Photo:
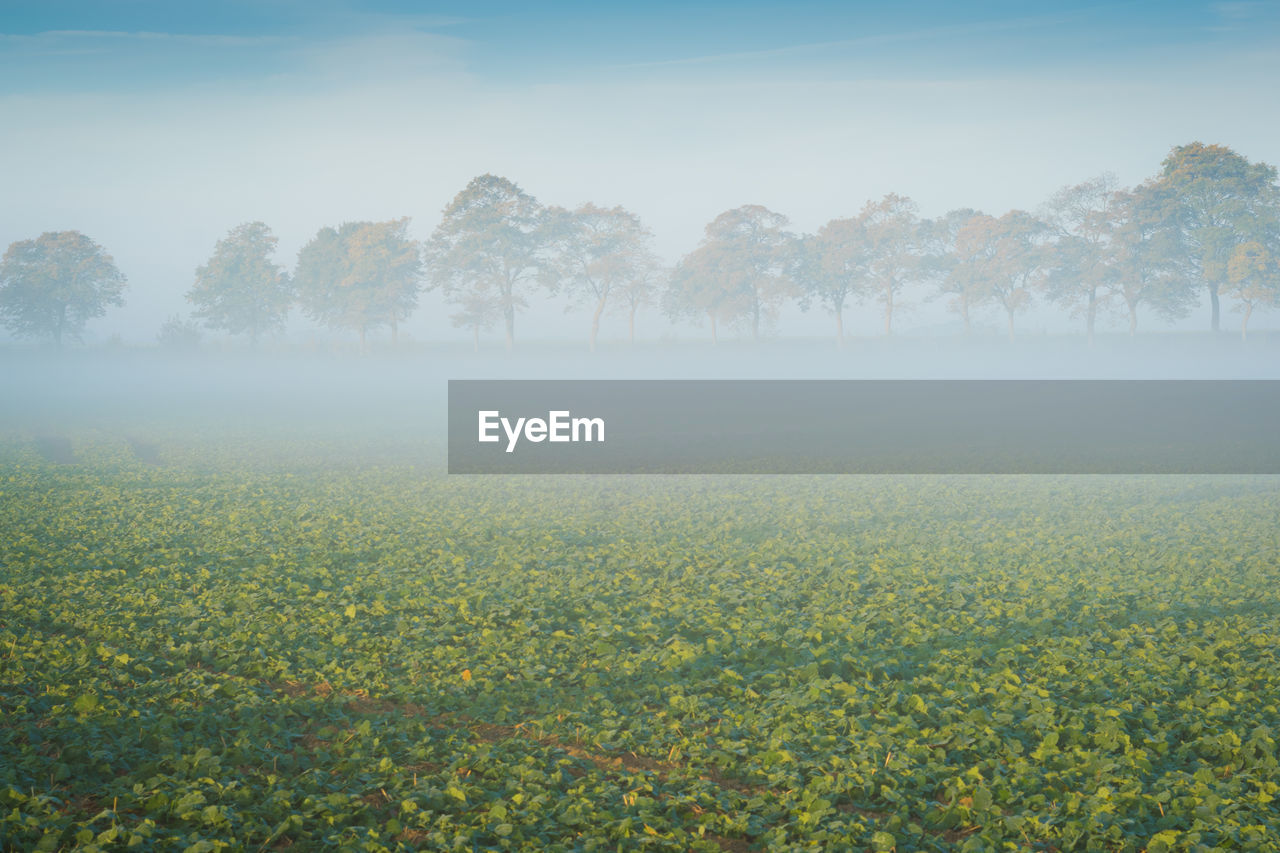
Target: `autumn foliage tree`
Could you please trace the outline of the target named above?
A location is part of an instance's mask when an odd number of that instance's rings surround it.
[[[416,304],[421,285],[421,260],[418,244],[407,236],[408,218],[381,222],[347,222],[337,228],[325,227],[300,251],[294,276],[300,304],[309,317],[332,327],[354,330],[359,333],[361,350],[365,351],[367,331],[388,325],[395,341],[399,323],[409,316]]]
[[[999,305],[1006,312],[1008,337],[1012,341],[1015,335],[1014,317],[1030,305],[1034,293],[1047,271],[1049,257],[1044,248],[1049,227],[1026,211],[1014,210],[999,218],[981,214],[970,219],[956,237],[957,252],[960,259],[956,273],[978,301],[989,301]]]
[[[573,302],[587,302],[592,310],[589,345],[593,353],[596,349],[601,317],[612,295],[630,286],[632,298],[641,294],[634,286],[647,280],[646,275],[658,264],[650,246],[653,237],[636,215],[620,207],[605,209],[589,203],[571,211],[556,207],[547,212],[546,238],[549,249],[549,259],[543,270],[544,280],[550,289],[567,293]],[[632,332],[634,336],[634,309],[631,315]]]
[[[890,193],[877,202],[868,202],[857,218],[863,230],[866,247],[866,271],[869,282],[884,308],[884,334],[891,334],[895,306],[901,290],[921,273],[921,234],[917,205],[908,198]]]
[[[103,248],[79,231],[45,232],[37,238],[19,241],[10,245],[0,261],[0,322],[14,334],[23,337],[47,338],[60,347],[66,339],[79,339],[87,321],[104,315],[108,307],[122,305],[126,279]]]
[[[1148,181],[1131,190],[1117,190],[1111,210],[1113,229],[1108,248],[1108,275],[1105,283],[1110,295],[1115,297],[1127,317],[1129,336],[1135,336],[1138,326],[1138,309],[1146,305],[1167,320],[1186,316],[1194,300],[1194,287],[1185,274],[1185,268],[1176,261],[1178,235],[1170,216],[1171,205],[1168,199],[1169,187],[1158,181]]]
[[[805,309],[816,302],[835,318],[837,347],[844,346],[844,316],[848,302],[867,289],[869,249],[865,227],[861,219],[845,218],[828,221],[816,234],[805,236],[797,242],[793,260],[792,278],[801,288],[800,306]]]
[[[704,239],[699,246],[680,261],[672,275],[670,304],[675,312],[706,316],[710,321],[713,340],[717,340],[717,323],[744,324],[750,328],[753,342],[759,340],[762,326],[774,320],[782,302],[795,291],[789,272],[792,266],[793,238],[785,229],[788,223],[787,218],[760,205],[748,205],[724,212],[706,226]]]
[[[1257,307],[1280,307],[1280,255],[1271,247],[1257,239],[1237,245],[1227,266],[1227,291],[1239,301],[1242,313],[1241,340],[1247,339],[1249,319]]]
[[[960,208],[948,212],[939,218],[922,223],[922,260],[926,276],[934,282],[937,294],[949,300],[949,308],[959,314],[962,320],[964,335],[970,335],[972,327],[972,310],[982,299],[982,283],[980,279],[965,275],[965,259],[959,252],[958,238],[970,221],[983,214],[971,208]]]
[[[1228,266],[1238,245],[1258,239],[1256,224],[1270,219],[1280,202],[1276,168],[1264,163],[1253,163],[1228,147],[1194,142],[1187,145],[1175,147],[1163,163],[1160,180],[1167,185],[1171,216],[1176,223],[1181,237],[1178,256],[1184,263],[1188,277],[1198,282],[1209,293],[1211,305],[1211,329],[1216,332],[1220,327],[1220,292],[1228,282]]]

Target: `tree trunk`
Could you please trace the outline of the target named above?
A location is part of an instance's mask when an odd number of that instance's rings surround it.
[[[1089,293],[1089,299],[1087,309],[1087,333],[1088,343],[1091,348],[1095,344],[1095,327],[1097,308],[1096,289],[1091,289]]]
[[[1132,302],[1128,304],[1129,312],[1129,333],[1130,337],[1136,336],[1137,321],[1136,302]]]
[[[59,307],[58,318],[54,333],[55,339],[55,346],[60,349],[62,346],[66,312],[66,305],[62,303]]]
[[[592,353],[596,352],[597,346],[597,340],[601,316],[606,304],[606,297],[601,297],[597,304],[593,315],[589,343],[589,348]]]
[[[963,321],[963,335],[968,338],[971,334],[971,324],[969,306],[969,299],[967,293],[962,293],[960,297],[961,312]]]
[[[891,279],[886,285],[885,294],[886,307],[884,333],[887,336],[891,334],[891,325],[894,306],[893,297],[893,283]]]
[[[716,320],[714,313],[708,312],[708,315],[710,322],[713,345],[718,343]]]
[[[514,346],[514,306],[509,303],[504,306],[505,336],[505,346],[508,351],[512,350]]]
[[[1242,322],[1241,331],[1241,341],[1247,341],[1247,326],[1253,309],[1253,305],[1251,302],[1246,304],[1245,310]]]
[[[838,348],[843,349],[844,345],[844,330],[842,306],[837,306],[836,311],[837,339],[837,344]]]
[[[1210,294],[1212,311],[1211,330],[1216,333],[1220,330],[1220,307],[1218,286],[1215,282],[1208,285]]]
[[[630,308],[628,321],[629,345],[634,345],[635,339],[635,317],[637,309],[637,306],[633,304]]]
[[[1015,342],[1014,321],[1014,312],[1011,310],[1007,310],[1007,321],[1009,342]]]

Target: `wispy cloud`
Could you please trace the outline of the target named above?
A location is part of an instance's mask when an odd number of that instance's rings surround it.
[[[290,58],[291,73],[306,75],[312,83],[333,82],[348,84],[383,83],[393,85],[445,73],[462,73],[465,69],[463,58],[468,42],[459,38],[431,32],[402,30],[307,42],[293,51]]]
[[[1261,0],[1253,0],[1244,2],[1220,2],[1212,5],[1212,10],[1221,17],[1234,20],[1250,20],[1280,10],[1280,3]]]
[[[0,41],[28,45],[52,44],[75,40],[107,40],[115,42],[127,41],[164,42],[194,45],[232,47],[245,47],[275,45],[292,40],[289,36],[266,35],[249,36],[217,34],[193,34],[146,31],[83,30],[50,30],[32,34],[0,33]]]
[[[667,67],[792,57],[858,48],[927,41],[1057,26],[1067,23],[1075,16],[1058,14],[1035,16],[915,29],[906,31],[883,33],[846,39],[790,45],[774,48],[712,54],[649,62],[631,63],[609,66],[618,69]]]
[[[0,92],[108,92],[121,93],[174,90],[189,86],[225,86],[241,91],[248,80],[269,88],[290,87],[310,91],[325,87],[400,86],[409,81],[463,73],[468,40],[436,31],[457,20],[417,15],[395,23],[376,17],[339,32],[316,34],[260,34],[190,33],[141,30],[51,30],[28,34],[0,33]]]
[[[1224,2],[1216,3],[1209,7],[1214,17],[1212,22],[1204,28],[1210,32],[1235,34],[1249,32],[1256,36],[1261,33],[1274,33],[1280,24],[1280,3],[1273,0],[1244,0],[1240,2]]]

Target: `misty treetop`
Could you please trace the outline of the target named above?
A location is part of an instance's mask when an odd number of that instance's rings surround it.
[[[958,251],[962,254],[960,278],[969,281],[971,293],[978,303],[989,302],[997,305],[1005,312],[1009,338],[1014,339],[1015,315],[1025,310],[1032,300],[1034,291],[1047,280],[1052,255],[1048,243],[1049,226],[1026,211],[1013,210],[998,218],[982,214],[970,218],[957,236]]]
[[[332,328],[357,331],[364,350],[368,330],[388,325],[394,341],[400,323],[414,311],[422,284],[422,263],[418,244],[407,236],[408,217],[384,222],[346,222],[337,228],[325,227],[300,251],[294,276],[300,305],[307,316]]]
[[[791,272],[794,238],[784,230],[789,223],[786,217],[759,205],[747,205],[723,213],[707,225],[703,242],[677,265],[672,275],[667,310],[672,316],[704,314],[710,322],[713,340],[717,337],[717,324],[749,326],[753,340],[759,340],[762,325],[775,317],[783,301],[795,293]]]
[[[1046,222],[1054,241],[1054,252],[1050,271],[1046,279],[1046,296],[1071,310],[1074,317],[1084,314],[1087,334],[1092,342],[1103,294],[1116,264],[1110,251],[1118,222],[1116,209],[1121,202],[1116,177],[1108,172],[1086,182],[1061,189],[1048,202]]]
[[[961,263],[959,238],[970,221],[982,214],[972,208],[960,208],[948,212],[935,220],[927,220],[923,223],[921,245],[925,247],[924,267],[934,287],[935,296],[948,299],[948,307],[962,317],[964,334],[970,334],[972,320],[970,310],[980,299],[979,283],[966,278],[966,269]]]
[[[1127,319],[1130,334],[1137,333],[1140,311],[1168,320],[1187,317],[1207,292],[1212,330],[1220,329],[1222,298],[1241,313],[1241,336],[1256,311],[1280,306],[1280,187],[1274,166],[1253,162],[1227,147],[1196,142],[1173,148],[1155,176],[1129,189],[1108,173],[1061,189],[1037,211],[1013,210],[997,215],[962,207],[934,219],[922,218],[914,201],[893,193],[865,203],[856,215],[834,218],[811,234],[794,234],[785,215],[756,204],[726,210],[708,223],[700,244],[669,268],[657,259],[651,233],[638,215],[622,207],[544,205],[508,178],[487,174],[474,178],[449,203],[427,241],[410,238],[408,217],[379,222],[352,222],[321,228],[299,253],[292,275],[273,261],[277,239],[261,221],[238,225],[216,244],[212,257],[198,267],[188,297],[204,327],[257,340],[281,329],[294,304],[316,323],[358,334],[363,348],[368,331],[389,327],[393,341],[425,289],[441,291],[454,326],[470,330],[478,350],[481,332],[500,325],[508,348],[514,346],[516,317],[537,293],[584,311],[584,338],[595,350],[603,317],[609,310],[628,316],[628,337],[634,341],[636,314],[644,306],[660,306],[669,318],[706,322],[714,342],[723,327],[745,329],[755,341],[774,327],[785,304],[830,312],[841,343],[850,308],[875,303],[886,336],[910,300],[943,300],[970,332],[976,311],[996,310],[1013,338],[1017,317],[1038,302],[1080,319],[1091,342],[1101,316]],[[13,243],[0,266],[0,321],[16,335],[61,340],[78,337],[86,321],[123,302],[124,277],[103,249],[79,232],[65,231]]]
[[[468,302],[468,292],[478,294],[504,322],[507,348],[514,346],[515,317],[518,308],[525,307],[524,290],[545,274],[549,237],[546,212],[536,199],[505,178],[487,174],[472,180],[444,210],[442,219],[428,243],[427,252],[432,285],[441,288],[450,302]]]
[[[588,202],[573,210],[544,206],[514,183],[502,177],[487,174],[473,179],[451,202],[425,248],[432,286],[440,289],[450,303],[461,309],[451,317],[454,325],[472,329],[477,349],[479,332],[502,320],[507,348],[514,346],[516,312],[528,305],[526,295],[534,286],[567,297],[571,304],[586,303],[592,308],[589,347],[595,349],[601,318],[615,293],[627,307],[632,338],[637,308],[653,301],[652,291],[658,286],[660,264],[652,248],[652,235],[637,216],[621,207],[603,208]]]
[[[77,231],[44,232],[38,238],[18,241],[10,245],[0,261],[0,323],[20,337],[47,338],[60,346],[65,339],[79,339],[87,320],[103,316],[109,306],[122,306],[126,279],[107,252],[90,238]]]
[[[1169,222],[1180,238],[1174,258],[1184,264],[1186,276],[1209,292],[1212,312],[1212,328],[1217,331],[1220,320],[1220,294],[1227,281],[1229,264],[1238,247],[1245,243],[1258,241],[1273,248],[1277,245],[1277,224],[1280,199],[1276,168],[1264,163],[1252,163],[1229,148],[1196,142],[1174,148],[1163,164],[1160,178],[1171,191],[1167,197]],[[1275,269],[1268,274],[1275,290]]]
[[[1275,281],[1277,267],[1280,263],[1274,247],[1269,247],[1256,239],[1235,246],[1231,253],[1226,270],[1226,291],[1241,303],[1244,316],[1242,323],[1242,337],[1246,337],[1248,321],[1255,307],[1277,305],[1277,295]]]
[[[604,209],[589,202],[572,211],[554,207],[547,211],[551,262],[544,268],[544,282],[552,292],[564,291],[573,302],[587,302],[593,309],[588,347],[595,352],[601,317],[614,293],[619,293],[632,309],[630,315],[631,333],[634,337],[634,310],[642,303],[644,290],[656,281],[652,274],[660,265],[651,247],[652,235],[636,215],[620,207]]]
[[[211,329],[246,335],[253,346],[264,335],[282,329],[294,297],[292,281],[287,272],[272,261],[278,240],[262,221],[239,225],[216,245],[213,255],[206,264],[197,268],[194,283],[186,298],[197,307],[192,315]]]

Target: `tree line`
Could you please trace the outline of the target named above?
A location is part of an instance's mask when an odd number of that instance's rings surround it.
[[[218,242],[187,293],[194,319],[207,328],[257,340],[279,331],[294,306],[315,322],[358,334],[362,349],[370,330],[388,328],[393,340],[426,289],[439,289],[453,309],[453,325],[471,330],[477,349],[481,332],[501,325],[507,348],[514,346],[517,316],[537,290],[590,309],[589,347],[594,351],[605,310],[623,310],[634,341],[636,312],[644,306],[657,306],[671,319],[706,319],[713,341],[723,327],[746,329],[757,340],[788,301],[832,315],[836,340],[843,343],[845,314],[855,305],[877,303],[888,335],[907,289],[922,289],[958,314],[968,334],[975,311],[990,306],[1001,311],[1012,340],[1017,316],[1038,300],[1058,307],[1081,321],[1091,342],[1102,313],[1121,313],[1136,334],[1140,309],[1166,319],[1185,318],[1207,292],[1213,332],[1219,331],[1224,297],[1242,312],[1242,337],[1255,308],[1280,306],[1280,194],[1275,167],[1248,159],[1225,146],[1194,143],[1173,148],[1155,176],[1129,189],[1108,174],[1059,190],[1037,213],[1014,209],[999,216],[958,208],[935,219],[921,218],[913,200],[893,194],[866,204],[855,216],[833,219],[812,234],[794,234],[785,215],[751,204],[724,212],[707,225],[700,245],[667,269],[652,250],[653,235],[632,211],[586,204],[574,209],[543,205],[510,180],[489,174],[475,178],[449,203],[429,240],[417,242],[408,235],[409,218],[324,227],[300,250],[292,272],[274,262],[277,239],[261,221],[239,225]],[[14,334],[56,341],[77,338],[87,321],[122,303],[126,280],[104,249],[79,232],[66,230],[11,244],[0,262],[0,320]]]

